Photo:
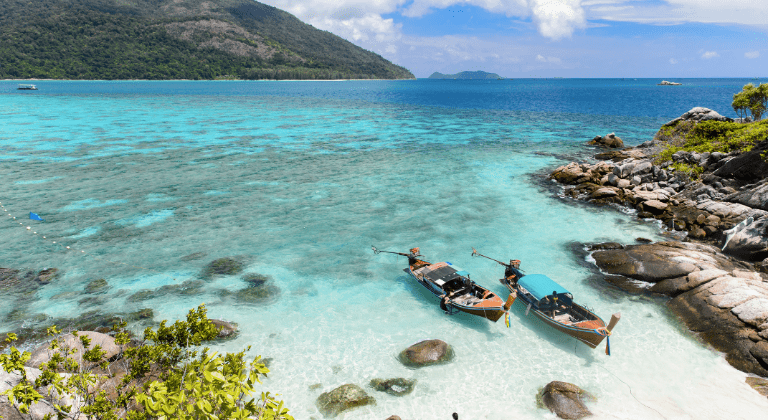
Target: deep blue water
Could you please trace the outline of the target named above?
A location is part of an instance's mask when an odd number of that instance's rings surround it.
[[[274,358],[265,389],[282,394],[296,419],[321,419],[314,402],[320,393],[349,382],[365,387],[372,378],[406,377],[418,380],[415,392],[400,398],[366,389],[379,403],[339,416],[345,419],[385,418],[394,413],[406,419],[447,419],[454,410],[467,419],[549,418],[550,414],[535,407],[534,394],[551,379],[573,382],[599,396],[590,407],[596,418],[756,418],[768,408],[768,402],[743,383],[745,377],[671,321],[662,304],[606,288],[571,250],[583,243],[608,240],[629,243],[640,237],[663,239],[657,224],[639,221],[616,208],[576,205],[557,196],[558,188],[545,178],[549,171],[571,160],[588,160],[595,151],[584,143],[593,137],[614,132],[630,146],[649,140],[662,124],[699,105],[733,117],[730,100],[749,79],[682,79],[683,86],[656,86],[657,79],[527,79],[494,81],[175,82],[36,82],[39,91],[16,91],[17,81],[0,81],[0,227],[0,266],[32,271],[54,266],[63,272],[54,282],[28,293],[0,289],[0,333],[50,317],[77,316],[85,311],[122,312],[152,307],[156,321],[181,317],[191,308],[205,302],[211,316],[239,322],[242,335],[220,347],[231,352],[252,345],[250,353]],[[623,318],[611,339],[614,354],[609,358],[530,319],[516,303],[509,328],[465,315],[448,316],[402,273],[404,259],[371,252],[370,245],[399,252],[418,245],[429,260],[448,260],[472,273],[473,279],[506,298],[497,264],[471,257],[471,246],[494,258],[520,258],[527,273],[546,273],[605,318],[618,311]],[[211,278],[194,294],[171,293],[167,287],[201,279],[202,268],[213,259],[230,256],[245,262],[245,273],[267,274],[280,293],[265,303],[239,298],[246,284],[239,275]],[[395,356],[408,345],[425,338],[441,338],[455,347],[455,363],[416,371],[403,367]],[[108,280],[109,292],[96,296],[85,293],[85,285],[98,277]],[[42,215],[46,222],[29,221],[30,210]]]

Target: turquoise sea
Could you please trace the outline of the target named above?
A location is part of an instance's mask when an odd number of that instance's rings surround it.
[[[249,355],[273,358],[263,389],[280,394],[296,419],[322,419],[314,401],[322,393],[347,383],[360,384],[378,403],[342,414],[339,419],[383,419],[393,414],[409,420],[447,420],[456,411],[462,420],[555,418],[545,409],[536,408],[535,393],[552,379],[573,382],[598,398],[589,406],[597,419],[754,419],[766,415],[768,401],[743,383],[746,375],[729,366],[722,355],[704,346],[666,312],[663,300],[627,295],[604,284],[578,251],[585,242],[666,238],[658,225],[636,220],[630,212],[611,207],[598,208],[559,198],[559,188],[545,177],[553,168],[573,160],[589,160],[594,151],[584,145],[592,137],[614,132],[630,146],[650,140],[660,125],[699,105],[735,118],[729,103],[748,79],[682,79],[683,86],[656,86],[657,79],[526,79],[497,81],[165,82],[38,81],[38,91],[16,91],[17,81],[0,81],[0,234],[0,266],[32,271],[55,266],[63,275],[30,295],[0,290],[0,333],[50,317],[75,317],[88,311],[125,312],[152,307],[156,320],[182,318],[188,310],[204,302],[211,317],[238,322],[242,334],[217,348],[234,352],[252,345]],[[471,246],[496,259],[519,258],[526,273],[547,273],[608,321],[614,311],[623,315],[611,338],[612,356],[559,334],[527,315],[517,302],[512,310],[511,327],[463,314],[450,316],[404,274],[405,258],[371,252],[371,247],[402,252],[417,245],[429,261],[449,261],[472,273],[473,279],[506,298],[506,291],[497,280],[504,270],[492,261],[471,257]],[[246,263],[245,273],[265,274],[280,292],[267,301],[247,300],[241,275],[209,278],[193,294],[162,287],[200,280],[204,265],[219,257],[235,257]],[[455,347],[454,363],[414,370],[400,365],[396,355],[411,344],[429,337],[443,340]],[[371,378],[416,378],[415,391],[398,398],[368,388]],[[111,289],[96,298],[84,292],[86,283],[104,277]],[[30,210],[46,221],[28,220]]]

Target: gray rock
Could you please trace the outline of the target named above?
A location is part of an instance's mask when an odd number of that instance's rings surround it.
[[[748,152],[742,153],[726,162],[716,170],[714,171],[714,175],[724,178],[734,178],[746,182],[755,182],[768,177],[768,164],[762,156],[768,149],[768,142],[762,142]]]
[[[723,251],[729,254],[752,261],[760,261],[768,257],[768,216],[755,220],[749,217],[732,229],[724,232],[727,236],[726,242],[723,247]]]
[[[667,204],[657,200],[649,200],[641,203],[641,208],[643,211],[647,211],[653,214],[661,214],[668,208]]]
[[[764,297],[758,297],[749,300],[735,307],[731,310],[739,319],[748,324],[755,326],[768,322],[768,298]]]
[[[618,195],[618,189],[613,187],[605,187],[599,189],[595,191],[591,194],[591,198],[596,199],[606,198],[610,197],[614,197]]]
[[[102,351],[106,352],[103,357],[107,360],[113,360],[120,356],[122,350],[120,346],[116,344],[114,338],[102,333],[91,331],[80,331],[77,338],[72,334],[66,334],[59,338],[60,347],[73,350],[69,357],[73,357],[80,364],[84,363],[81,358],[85,350],[90,350],[96,346],[100,346]],[[49,348],[50,344],[46,342],[35,349],[32,353],[30,358],[24,365],[33,368],[37,368],[43,363],[47,363],[51,358],[55,352]],[[84,348],[80,339],[83,336],[89,337],[91,341],[87,349]],[[63,371],[62,367],[59,371]]]
[[[650,173],[653,167],[652,163],[649,161],[642,161],[634,166],[631,172],[631,175],[641,175]]]
[[[405,366],[412,367],[421,367],[447,363],[451,361],[454,356],[454,352],[451,346],[441,340],[434,339],[430,340],[424,340],[410,346],[399,354],[399,359]]]
[[[548,409],[559,417],[565,419],[579,419],[592,414],[582,400],[588,399],[592,400],[593,398],[583,390],[573,384],[557,381],[552,381],[545,386],[541,392],[541,400]]]
[[[364,390],[357,385],[353,384],[345,384],[331,391],[321,394],[317,399],[316,404],[321,413],[327,417],[335,417],[343,412],[351,410],[355,408],[367,405],[376,405],[375,399],[367,394]]]
[[[721,254],[718,249],[708,245],[689,243],[667,242],[661,242],[652,244],[627,245],[624,250],[613,250],[597,251],[591,255],[599,268],[608,274],[619,275],[638,280],[654,283],[667,279],[687,276],[693,272],[718,266],[731,270],[735,267],[726,256]]]
[[[754,185],[751,185],[747,188],[741,191],[730,194],[724,199],[730,202],[739,203],[754,208],[756,208],[768,211],[768,180],[764,180],[759,183]]]

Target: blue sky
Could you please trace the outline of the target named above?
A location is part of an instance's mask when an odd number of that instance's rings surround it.
[[[290,13],[317,28],[329,31],[411,70],[418,77],[427,77],[434,72],[453,73],[468,70],[481,70],[509,77],[644,77],[670,79],[692,77],[768,77],[768,0],[404,0],[260,0]]]

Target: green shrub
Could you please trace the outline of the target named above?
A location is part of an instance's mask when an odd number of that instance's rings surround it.
[[[71,350],[60,347],[58,338],[62,333],[52,326],[47,332],[55,338],[49,347],[56,352],[50,362],[40,365],[41,375],[34,381],[27,378],[24,365],[30,358],[30,354],[11,347],[9,354],[0,354],[0,367],[10,373],[16,372],[22,376],[19,384],[3,393],[24,417],[29,415],[30,406],[44,398],[39,389],[55,390],[59,395],[67,394],[79,397],[73,406],[52,405],[58,419],[83,417],[90,419],[168,420],[231,419],[294,420],[282,403],[267,392],[262,392],[258,399],[251,398],[255,385],[270,371],[258,357],[248,364],[245,359],[245,352],[220,354],[199,347],[203,342],[213,340],[218,334],[216,327],[207,319],[205,306],[201,305],[197,310],[190,310],[186,321],[177,321],[168,327],[164,320],[156,330],[145,329],[143,344],[125,350],[122,360],[127,361],[127,373],[117,388],[116,396],[108,397],[105,392],[95,390],[95,385],[107,377],[81,365],[73,358]],[[103,359],[105,353],[98,345],[83,354],[84,360],[104,370],[108,370],[109,362]],[[116,343],[122,346],[129,342],[124,322],[116,327]],[[91,342],[87,336],[79,336],[86,349]],[[58,372],[61,368],[72,375],[67,379]],[[7,342],[16,340],[15,334],[8,334]]]

